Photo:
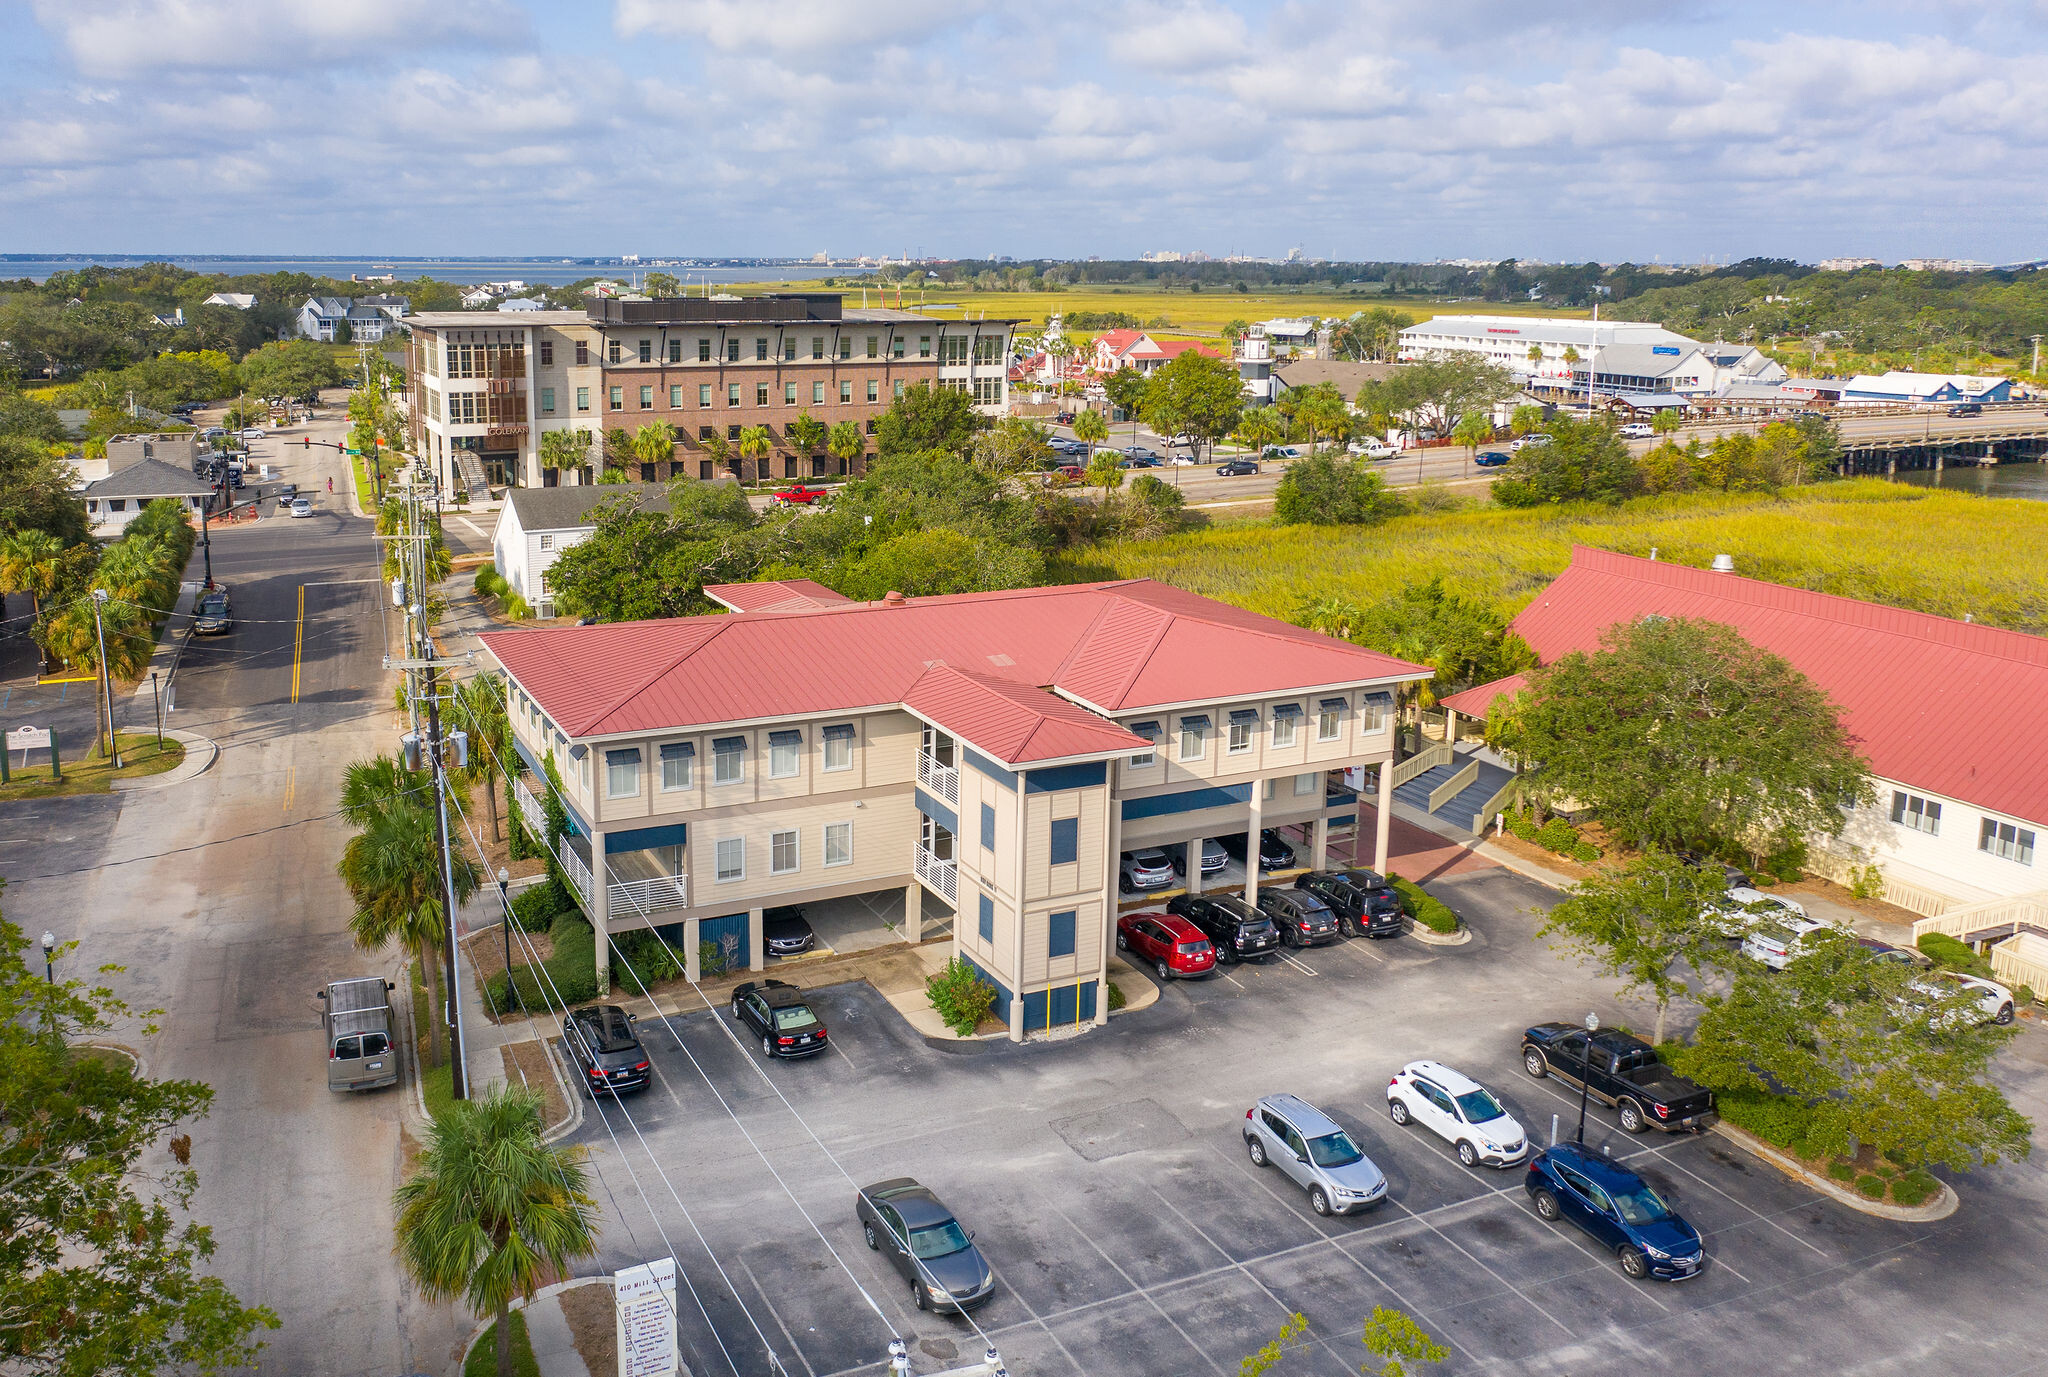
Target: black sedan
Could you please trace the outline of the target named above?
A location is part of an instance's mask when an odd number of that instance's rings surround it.
[[[1398,895],[1384,877],[1369,869],[1315,871],[1296,877],[1296,888],[1313,895],[1324,902],[1337,916],[1345,936],[1398,937],[1405,929]]]
[[[634,1017],[618,1006],[596,1005],[573,1011],[563,1023],[563,1047],[588,1094],[595,1100],[604,1092],[643,1088],[649,1083],[651,1066],[634,1030]]]
[[[1296,854],[1293,847],[1284,840],[1276,829],[1267,828],[1260,831],[1259,870],[1264,871],[1289,868],[1295,864]],[[1246,833],[1229,833],[1217,838],[1232,858],[1241,861],[1246,858]]]
[[[799,987],[773,979],[742,984],[733,991],[733,1017],[761,1037],[764,1056],[787,1058],[807,1056],[827,1050],[827,1029],[807,1004]]]
[[[812,950],[816,944],[815,935],[801,907],[789,906],[769,909],[763,916],[763,941],[766,954],[780,957],[790,957]]]
[[[1337,942],[1342,935],[1337,917],[1323,901],[1308,891],[1296,888],[1279,888],[1260,891],[1258,909],[1271,919],[1286,945],[1296,947],[1324,945]]]
[[[1172,898],[1167,904],[1167,912],[1187,919],[1209,939],[1216,949],[1219,962],[1226,963],[1275,955],[1280,944],[1279,932],[1269,917],[1234,895],[1197,895],[1181,894]]]
[[[193,633],[202,635],[223,634],[233,630],[234,623],[229,598],[224,591],[215,591],[201,595],[194,616]]]
[[[995,1283],[992,1270],[973,1243],[973,1237],[929,1188],[910,1178],[898,1178],[865,1187],[856,1198],[856,1214],[869,1247],[882,1253],[910,1287],[913,1304],[920,1310],[944,1310],[963,1313],[990,1299]]]
[[[1252,459],[1236,458],[1217,465],[1215,471],[1218,476],[1241,476],[1255,474],[1260,471],[1258,462]]]

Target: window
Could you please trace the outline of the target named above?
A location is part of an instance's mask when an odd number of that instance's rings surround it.
[[[1933,835],[1939,835],[1941,812],[1940,803],[1895,790],[1892,801],[1891,820],[1896,824]]]
[[[712,384],[699,384],[698,389],[698,408],[708,408],[712,406]]]
[[[745,843],[743,838],[725,838],[717,841],[715,849],[715,873],[717,882],[729,882],[745,879]]]
[[[661,782],[659,787],[664,791],[690,790],[693,786],[695,746],[692,742],[663,744],[660,748]]]
[[[852,864],[852,821],[827,823],[823,830],[823,864],[828,867]]]
[[[538,343],[538,363],[543,366],[553,366],[553,342],[549,340],[543,340]]]
[[[1272,743],[1275,748],[1289,748],[1295,744],[1302,710],[1298,704],[1280,704],[1273,707]]]
[[[2009,823],[2002,823],[1990,818],[1984,818],[1981,825],[1979,849],[1990,854],[2032,866],[2036,833]]]
[[[638,361],[642,364],[652,362],[652,340],[647,338],[643,338],[638,341],[637,348]]]
[[[1210,726],[1210,719],[1205,715],[1194,715],[1181,718],[1178,759],[1182,761],[1200,760],[1206,756],[1206,734]]]
[[[932,354],[932,335],[920,335],[919,358],[930,358]]]
[[[639,777],[641,754],[638,748],[609,750],[605,751],[607,798],[630,798],[638,795],[640,791]]]
[[[1050,824],[1049,863],[1053,865],[1074,864],[1078,859],[1078,818],[1054,818]]]
[[[797,404],[797,384],[793,381],[784,382],[784,392],[783,401],[786,406],[793,406]]]
[[[587,341],[580,340],[575,343],[575,364],[580,365],[587,365],[589,361],[589,346]]]
[[[799,869],[799,833],[795,830],[771,832],[771,874],[791,874]]]
[[[1297,774],[1294,778],[1294,793],[1296,797],[1310,796],[1316,793],[1320,776],[1316,771]]]
[[[1343,698],[1327,698],[1320,701],[1318,717],[1318,741],[1328,742],[1340,739],[1342,717],[1349,701]]]
[[[880,357],[879,336],[869,334],[866,338],[866,357],[871,359]]]
[[[1154,764],[1157,758],[1156,747],[1161,735],[1160,725],[1155,719],[1131,724],[1130,729],[1134,734],[1144,738],[1152,744],[1153,748],[1131,756],[1128,763],[1130,768],[1145,768]]]
[[[992,943],[994,935],[994,916],[995,910],[993,898],[985,893],[979,896],[979,909],[978,932],[980,939],[985,943]]]
[[[609,389],[609,407],[614,410],[623,408],[623,387],[614,386]]]
[[[711,360],[711,340],[707,337],[701,337],[697,340],[698,348],[697,357],[699,362],[707,362]]]
[[[682,341],[678,339],[672,339],[667,342],[667,362],[678,365],[682,360]]]
[[[821,404],[825,403],[825,383],[821,380],[812,382],[812,404]]]
[[[768,349],[768,340],[764,337],[757,337],[754,342],[755,347],[754,354],[756,361],[765,361],[769,358]]]
[[[792,337],[785,337],[783,356],[785,361],[794,361],[797,357],[797,341]]]
[[[590,408],[590,389],[586,387],[577,387],[575,393],[576,411],[581,412],[588,412]]]
[[[879,383],[877,379],[869,378],[866,384],[866,400],[871,404],[879,401]]]
[[[824,336],[812,336],[811,341],[811,349],[810,356],[814,361],[824,358]]]
[[[540,410],[542,414],[552,414],[556,411],[555,398],[555,390],[551,387],[540,388]]]
[[[850,724],[836,724],[825,727],[823,737],[824,742],[822,769],[827,772],[850,770],[853,764],[853,748],[857,730]]]
[[[965,336],[943,336],[940,341],[940,352],[939,361],[942,366],[950,366],[965,365],[968,360],[969,341]]]
[[[551,550],[554,546],[555,538],[553,534],[542,534],[539,538],[539,548],[543,551]]]
[[[996,813],[992,804],[984,803],[980,805],[980,831],[981,845],[983,849],[993,852],[996,844]]]
[[[974,395],[977,403],[984,405],[1001,405],[1004,400],[1004,380],[1000,378],[981,378],[975,380],[973,384]]]
[[[744,737],[725,737],[713,739],[714,765],[714,784],[721,785],[739,783],[743,780],[746,742]]]
[[[731,382],[728,386],[726,403],[728,407],[738,407],[740,403],[741,384]]]
[[[977,338],[974,345],[974,363],[978,365],[995,364],[1001,362],[1004,350],[1004,342],[1000,336],[986,335]]]
[[[765,407],[769,405],[769,383],[758,383],[755,389],[755,406],[760,407]]]
[[[607,340],[607,363],[616,364],[621,363],[621,343],[616,339]]]
[[[653,386],[642,386],[639,390],[639,408],[644,410],[653,408]]]
[[[680,409],[683,404],[683,384],[671,384],[669,390],[669,398],[668,403],[669,409]]]
[[[1394,704],[1393,694],[1382,691],[1375,691],[1364,695],[1361,702],[1360,717],[1360,735],[1378,733],[1386,727],[1392,715]]]
[[[803,739],[802,731],[797,730],[778,730],[769,732],[770,754],[770,778],[794,778],[799,773],[799,760]]]
[[[1259,724],[1259,712],[1255,709],[1241,709],[1230,712],[1227,749],[1231,753],[1244,753],[1252,750],[1254,734]]]
[[[893,398],[899,401],[903,398],[905,389],[905,382],[899,379],[893,382]]]
[[[1076,923],[1077,914],[1074,910],[1051,913],[1048,922],[1048,957],[1073,956],[1075,951]]]
[[[850,336],[841,336],[839,342],[838,358],[843,359],[850,359],[852,355],[852,341]]]
[[[893,358],[900,359],[905,357],[907,337],[892,334],[890,341],[890,351]]]
[[[726,349],[726,361],[731,362],[738,362],[740,358],[740,345],[737,337],[727,340]]]
[[[840,385],[840,392],[839,399],[842,404],[852,403],[852,385],[850,380],[841,380]]]

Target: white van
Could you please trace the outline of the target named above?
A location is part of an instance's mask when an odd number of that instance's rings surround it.
[[[323,1023],[328,1049],[328,1083],[330,1090],[362,1090],[397,1084],[399,1076],[389,997],[394,984],[376,977],[359,977],[333,981],[316,996],[324,1003]]]

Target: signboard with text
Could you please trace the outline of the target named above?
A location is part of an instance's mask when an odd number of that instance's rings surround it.
[[[5,733],[5,749],[9,751],[20,751],[25,752],[32,749],[48,749],[51,744],[51,732],[48,728],[40,729],[26,725]]]
[[[615,1274],[617,1346],[620,1377],[672,1377],[679,1370],[675,1300],[676,1265],[672,1257],[621,1270]]]

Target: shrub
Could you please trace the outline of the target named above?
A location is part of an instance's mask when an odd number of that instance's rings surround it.
[[[2022,984],[2015,988],[2013,992],[2016,1007],[2028,1007],[2037,1001],[2037,995],[2030,985]]]
[[[1400,899],[1402,909],[1411,919],[1435,932],[1450,935],[1458,930],[1459,920],[1448,907],[1413,883],[1390,873],[1388,878]]]
[[[1582,864],[1591,864],[1599,859],[1601,853],[1598,848],[1581,839],[1570,850],[1571,857]]]
[[[638,929],[615,938],[615,959],[632,968],[621,983],[631,992],[637,992],[644,986],[651,987],[661,982],[682,977],[685,973],[682,963],[671,945],[650,929]]]
[[[1882,895],[1884,884],[1883,874],[1877,865],[1873,864],[1851,869],[1849,890],[1857,899],[1876,899]]]
[[[926,988],[932,1006],[950,1030],[962,1037],[970,1036],[992,1007],[996,996],[995,988],[982,980],[974,967],[963,959],[955,957],[942,969],[927,979]]]
[[[1895,1203],[1906,1206],[1918,1206],[1938,1192],[1940,1185],[1939,1181],[1923,1169],[1915,1169],[1905,1173],[1890,1183],[1890,1196]]]
[[[727,963],[723,950],[715,943],[709,940],[702,940],[699,944],[699,957],[701,973],[707,977],[725,974]]]
[[[1761,869],[1751,870],[1751,880],[1754,887],[1762,889],[1775,887],[1779,882],[1779,877],[1770,871]]]
[[[1761,858],[1760,868],[1778,877],[1781,882],[1795,883],[1802,878],[1808,859],[1807,845],[1803,840],[1795,840],[1784,847]]]
[[[1835,1180],[1845,1184],[1852,1184],[1857,1174],[1854,1165],[1845,1162],[1837,1161],[1830,1164],[1827,1169],[1827,1174]]]
[[[557,916],[576,908],[575,901],[559,878],[551,876],[542,882],[524,890],[511,898],[510,909],[515,928],[525,932],[546,931],[552,926]]]
[[[559,914],[548,932],[553,942],[553,953],[543,964],[548,979],[543,979],[527,964],[516,965],[510,974],[524,1007],[530,1010],[559,1010],[564,1003],[572,1007],[595,999],[598,993],[593,929],[579,911]],[[511,1003],[505,973],[492,976],[486,987],[493,1007],[503,1010]]]
[[[1928,933],[1918,938],[1916,944],[1921,953],[1943,968],[1989,978],[1992,974],[1988,962],[1963,942],[1946,934]]]
[[[1857,1177],[1855,1184],[1856,1191],[1868,1199],[1882,1200],[1887,1192],[1888,1183],[1883,1177],[1873,1174],[1864,1174]]]
[[[1813,1109],[1798,1100],[1747,1089],[1715,1092],[1716,1107],[1724,1119],[1773,1145],[1802,1155],[1806,1155],[1806,1141],[1813,1121]]]
[[[492,564],[487,563],[477,570],[473,584],[473,591],[480,597],[501,597],[507,590],[508,585]]]
[[[532,611],[526,600],[517,592],[509,592],[504,596],[503,612],[508,619],[517,621],[531,619]]]
[[[1539,830],[1528,812],[1518,812],[1506,813],[1506,824],[1508,831],[1521,840],[1531,842],[1535,841]]]
[[[1115,981],[1108,981],[1107,988],[1108,1012],[1115,1012],[1125,1007],[1127,1002],[1125,995],[1120,986]]]

